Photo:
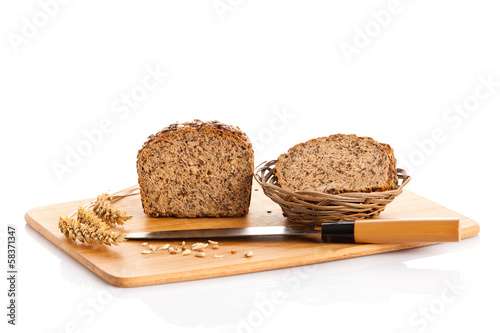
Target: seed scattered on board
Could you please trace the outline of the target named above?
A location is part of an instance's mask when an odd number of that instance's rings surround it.
[[[193,244],[191,248],[191,250],[196,250],[201,252],[205,250],[204,249],[210,244],[206,243],[203,243],[199,242],[194,244]]]
[[[172,254],[176,254],[182,252],[182,248],[181,247],[173,246],[174,247],[169,247],[169,253]]]
[[[164,250],[168,250],[168,253],[174,255],[179,253],[183,256],[189,256],[193,251],[197,252],[194,255],[195,257],[202,258],[206,257],[205,249],[210,245],[213,250],[218,250],[220,247],[219,242],[211,240],[206,241],[208,242],[197,242],[192,244],[191,246],[187,245],[185,241],[182,241],[181,245],[175,245],[165,244],[161,246],[150,244],[146,242],[139,244],[143,247],[148,246],[148,249],[142,250],[141,254],[151,254],[156,251]],[[253,257],[253,251],[247,251],[243,257],[248,258]],[[218,259],[227,257],[223,254],[214,254],[213,257]],[[228,252],[233,255],[237,253],[237,249],[232,249]]]
[[[166,244],[164,245],[157,249],[160,250],[167,250],[170,246],[170,244]]]

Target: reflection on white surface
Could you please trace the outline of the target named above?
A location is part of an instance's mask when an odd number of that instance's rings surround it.
[[[80,328],[90,326],[108,304],[138,298],[150,311],[167,324],[177,327],[210,330],[222,330],[248,332],[258,330],[272,314],[292,304],[301,304],[305,306],[327,306],[337,304],[381,304],[401,295],[411,294],[428,296],[432,299],[441,299],[444,290],[450,283],[460,284],[460,271],[414,268],[407,267],[406,262],[423,258],[466,250],[475,246],[479,241],[479,236],[456,244],[443,244],[389,253],[284,269],[242,275],[135,288],[117,288],[105,282],[34,231],[30,227],[26,227],[27,233],[35,240],[48,248],[52,254],[60,259],[60,274],[63,280],[79,288],[88,289],[88,297],[84,297],[75,307],[74,318],[68,318],[56,328],[60,331],[70,322],[76,322]],[[413,315],[417,321],[416,328],[423,324],[419,315]],[[440,311],[438,302],[429,305]]]

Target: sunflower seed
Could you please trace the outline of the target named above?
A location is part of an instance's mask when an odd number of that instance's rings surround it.
[[[210,244],[206,243],[204,243],[198,242],[200,243],[196,243],[192,245],[191,249],[194,250],[200,251],[204,251],[204,249]]]
[[[195,256],[198,257],[204,257],[205,255],[205,253],[203,252],[198,252],[198,254],[197,252]]]
[[[164,245],[157,249],[160,250],[167,250],[170,246],[170,244],[166,244]]]
[[[252,251],[248,251],[245,255],[245,257],[252,257],[253,256],[253,252]]]
[[[226,256],[222,255],[214,255],[214,258],[223,258]]]
[[[145,242],[140,245],[143,246],[149,245],[147,244],[149,243]]]
[[[143,254],[150,254],[153,252],[148,250],[144,250],[140,253]]]

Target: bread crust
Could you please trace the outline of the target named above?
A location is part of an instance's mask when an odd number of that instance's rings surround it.
[[[391,190],[397,188],[398,184],[398,178],[397,174],[396,161],[392,147],[388,144],[380,143],[370,137],[359,137],[354,134],[335,134],[333,135],[315,138],[298,144],[289,149],[286,153],[284,153],[279,156],[275,165],[275,173],[278,183],[281,186],[285,188],[290,189],[285,180],[284,171],[284,166],[291,153],[295,151],[299,151],[307,146],[321,143],[322,141],[334,139],[342,139],[346,138],[350,139],[365,140],[381,148],[385,153],[385,159],[388,166],[388,169],[386,177],[387,181],[380,186],[365,188],[356,187],[341,191],[337,191],[336,189],[326,189],[321,192],[332,194],[336,194],[348,192],[370,192]]]
[[[396,189],[398,186],[397,164],[397,161],[394,155],[394,151],[392,147],[388,144],[383,143],[379,143],[382,147],[387,153],[389,158],[389,168],[387,176],[389,180],[388,185],[390,185],[389,188],[388,188],[383,191],[387,190]]]
[[[163,136],[170,131],[191,129],[194,130],[198,130],[203,127],[210,128],[217,130],[227,135],[234,134],[236,137],[241,139],[253,152],[252,145],[249,138],[238,126],[228,125],[216,120],[206,122],[196,119],[191,122],[185,122],[181,123],[177,122],[169,125],[161,130],[155,134],[150,135],[141,148],[138,152],[137,156],[138,158],[144,149],[155,141],[159,138]]]
[[[137,154],[137,161],[136,165],[141,193],[141,201],[145,213],[155,217],[162,216],[185,217],[214,217],[243,216],[248,214],[251,196],[251,192],[254,158],[254,152],[250,141],[248,137],[239,127],[225,124],[215,120],[204,122],[196,118],[193,122],[175,123],[164,128],[155,134],[150,135]],[[151,208],[150,202],[146,202],[145,190],[143,185],[145,180],[140,169],[141,156],[151,147],[163,140],[167,140],[174,132],[196,132],[210,135],[214,133],[219,134],[225,139],[234,140],[248,151],[249,157],[250,169],[245,181],[245,197],[241,197],[242,207],[238,212],[229,214],[217,212],[192,212],[186,211],[182,213],[160,212]],[[207,197],[212,194],[206,193]]]

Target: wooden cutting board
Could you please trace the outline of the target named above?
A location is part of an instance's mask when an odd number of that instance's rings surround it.
[[[173,255],[164,250],[157,250],[149,254],[141,254],[147,247],[142,246],[143,241],[129,241],[113,247],[75,243],[65,238],[58,229],[58,216],[68,216],[79,206],[88,203],[90,199],[46,206],[30,209],[24,217],[31,227],[107,282],[120,287],[133,287],[218,277],[317,263],[381,253],[429,245],[429,243],[409,244],[331,244],[323,243],[318,235],[304,236],[273,236],[217,239],[221,248],[215,250],[208,246],[204,258],[195,257],[193,253],[187,256]],[[125,233],[162,230],[291,225],[282,215],[280,207],[265,196],[260,189],[254,188],[250,210],[246,217],[234,218],[199,218],[191,219],[169,218],[153,218],[144,214],[138,195],[123,198],[113,205],[133,216],[124,229]],[[379,216],[381,218],[427,217],[460,217],[462,239],[474,236],[479,233],[479,225],[473,220],[406,190]],[[153,241],[148,243],[159,247],[168,242],[164,241]],[[252,251],[254,255],[248,259],[244,256],[247,251]],[[201,240],[186,241],[186,245],[190,245]],[[215,254],[224,255],[224,258],[214,258]],[[180,245],[180,241],[169,242],[169,244]],[[231,250],[237,250],[236,254],[231,254]]]

